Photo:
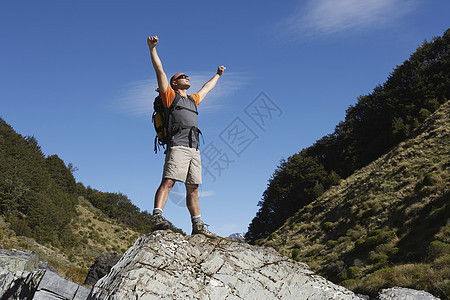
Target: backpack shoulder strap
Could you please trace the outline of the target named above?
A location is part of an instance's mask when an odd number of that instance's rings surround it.
[[[188,97],[194,104],[195,106],[195,112],[198,116],[198,110],[196,102],[189,94]]]
[[[175,95],[174,99],[169,107],[169,108],[172,112],[177,106],[179,101],[180,101],[181,97],[181,95],[176,91],[175,90]]]
[[[173,111],[175,109],[184,109],[192,112],[198,115],[198,111],[197,106],[194,99],[189,95],[187,95],[187,98],[194,103],[195,110],[185,107],[181,106],[177,106],[177,105],[180,100],[182,96],[176,91],[175,92],[176,94],[174,99],[170,107],[171,110],[169,111]]]

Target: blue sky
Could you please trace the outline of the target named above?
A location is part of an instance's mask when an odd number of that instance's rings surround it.
[[[423,41],[442,35],[449,26],[450,1],[444,0],[371,0],[243,1],[85,1],[1,1],[0,6],[0,116],[20,134],[35,136],[45,155],[56,154],[79,169],[75,174],[77,180],[98,190],[124,193],[142,210],[152,211],[154,194],[160,182],[164,156],[153,152],[154,132],[151,117],[156,79],[146,42],[147,35],[158,35],[160,42],[157,49],[167,74],[182,72],[190,75],[194,94],[215,72],[220,64],[228,68],[214,89],[199,107],[199,127],[204,132],[205,144],[201,145],[205,173],[200,195],[201,213],[210,230],[224,236],[237,232],[245,232],[258,209],[257,205],[273,172],[281,160],[311,145],[323,136],[333,132],[349,105],[356,103],[358,96],[370,93],[376,85],[383,83],[393,68],[407,59]],[[189,214],[183,203],[184,186],[177,184],[170,196],[164,212],[167,218],[187,233],[191,231]]]

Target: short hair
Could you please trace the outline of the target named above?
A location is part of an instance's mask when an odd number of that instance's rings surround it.
[[[178,73],[174,74],[171,78],[169,83],[172,88],[173,88],[172,82],[176,79],[176,75],[180,74],[184,74],[182,73]]]

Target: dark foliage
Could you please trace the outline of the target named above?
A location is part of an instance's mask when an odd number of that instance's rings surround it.
[[[10,223],[17,234],[32,237],[42,243],[51,243],[57,246],[70,246],[74,240],[68,226],[75,212],[76,195],[74,193],[75,181],[71,173],[67,169],[62,160],[56,155],[46,158],[43,154],[39,145],[34,137],[23,137],[15,132],[4,120],[0,119],[0,214],[4,215]]]
[[[12,127],[0,118],[0,212],[11,225],[16,234],[34,238],[39,242],[45,244],[51,244],[58,247],[69,248],[73,246],[78,242],[71,230],[69,225],[75,214],[75,206],[78,202],[78,197],[83,196],[106,215],[142,233],[151,232],[150,214],[146,211],[142,212],[124,194],[107,193],[84,187],[83,183],[77,183],[72,173],[75,169],[72,164],[67,165],[56,155],[45,157],[35,137],[24,137],[14,131]],[[180,233],[180,229],[172,228]]]

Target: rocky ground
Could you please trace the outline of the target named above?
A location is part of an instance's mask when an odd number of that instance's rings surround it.
[[[78,285],[63,278],[45,263],[39,263],[35,253],[29,251],[7,250],[0,249],[0,299],[66,300],[105,299],[113,300],[140,299],[312,299],[318,300],[340,299],[370,299],[365,296],[356,294],[313,273],[306,264],[295,261],[280,254],[271,248],[253,246],[226,239],[212,240],[200,235],[186,236],[169,231],[160,231],[138,238],[132,247],[128,249],[107,275],[100,279],[92,289]],[[423,291],[396,288],[382,291],[378,296],[378,300],[432,300],[439,299]],[[113,254],[97,261],[115,261]],[[95,270],[109,269],[103,266]]]

